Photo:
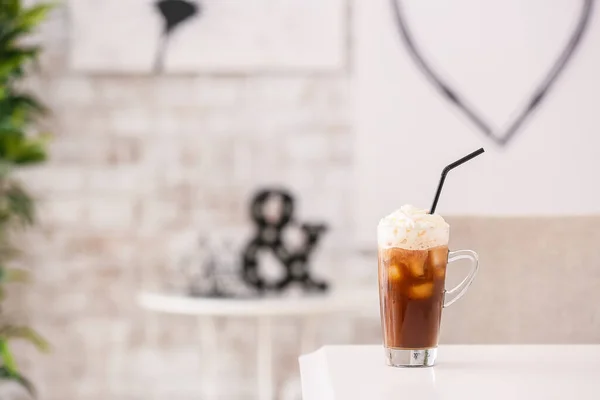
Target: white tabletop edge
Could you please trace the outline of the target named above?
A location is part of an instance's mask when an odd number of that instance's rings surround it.
[[[260,298],[240,299],[191,297],[181,294],[174,294],[143,291],[138,294],[137,299],[139,305],[143,308],[153,311],[176,314],[214,316],[233,316],[242,317],[277,316],[310,315],[323,315],[335,312],[361,312],[365,306],[365,292],[346,290],[328,294],[294,298]]]
[[[331,385],[331,378],[329,375],[329,370],[325,353],[325,347],[321,348],[311,353],[306,354],[299,357],[302,390],[303,398],[318,398],[321,400],[335,400],[335,396],[334,389]]]
[[[459,344],[439,345],[437,366],[430,368],[394,368],[386,366],[382,344],[370,345],[327,345],[312,353],[301,356],[300,361],[303,391],[306,387],[305,400],[339,399],[350,400],[367,399],[374,400],[394,398],[400,394],[408,398],[417,398],[421,400],[476,399],[498,400],[517,399],[596,399],[600,389],[600,344],[479,344],[471,345]]]

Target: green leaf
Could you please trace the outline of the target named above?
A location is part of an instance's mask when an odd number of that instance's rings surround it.
[[[18,41],[19,37],[31,32],[46,18],[48,13],[56,5],[48,3],[36,5],[21,11],[9,17],[2,18],[2,14],[0,12],[0,48],[8,48]]]
[[[2,366],[0,369],[0,378],[5,379],[10,379],[15,381],[22,385],[29,393],[31,396],[36,397],[36,393],[34,388],[31,382],[22,375],[18,373],[10,373],[6,367]]]
[[[28,33],[22,29],[12,27],[12,24],[6,24],[5,27],[0,28],[0,48],[6,49],[10,48],[14,46],[15,42],[17,42],[20,36]]]
[[[41,23],[46,17],[49,12],[54,6],[53,4],[39,4],[29,8],[25,10],[18,16],[16,24],[21,28],[29,30],[35,27]]]
[[[20,36],[27,33],[25,29],[15,26],[16,19],[12,18],[7,21],[0,21],[0,48],[5,50],[10,49],[14,47],[18,41]]]
[[[29,275],[28,271],[20,269],[11,269],[4,267],[0,267],[0,283],[26,283],[29,279]]]
[[[25,327],[3,326],[5,327],[0,328],[0,354],[2,354],[1,343],[9,340],[16,339],[20,339],[28,341],[34,345],[37,349],[43,352],[48,352],[50,347],[48,343],[44,338],[31,328]]]
[[[16,181],[8,179],[0,180],[0,227],[3,225],[13,225],[17,224],[22,226],[34,223],[35,209],[35,205],[33,200],[28,194]],[[10,246],[5,246],[6,238],[0,235],[0,257],[9,257],[14,255],[14,249]],[[0,229],[0,233],[5,232]]]
[[[24,134],[18,128],[13,125],[12,120],[9,116],[3,115],[0,114],[0,141],[2,135],[6,135],[10,136],[14,135],[18,135],[20,134],[24,136]],[[1,100],[0,103],[1,105]]]
[[[33,122],[35,117],[43,114],[48,110],[32,96],[27,94],[20,94],[16,95],[11,93],[8,97],[0,100],[0,160],[4,159],[8,159],[12,162],[23,164],[31,164],[45,160],[45,150],[47,142],[47,138],[33,137],[26,137],[25,132],[30,122]],[[11,154],[11,149],[17,152]]]
[[[6,193],[6,197],[8,201],[8,208],[11,214],[18,218],[22,224],[32,224],[34,221],[34,203],[30,196],[20,187],[16,185],[13,185]]]
[[[46,153],[47,139],[43,137],[30,138],[25,136],[23,132],[15,130],[0,130],[0,159],[14,164],[23,165],[28,165],[38,163],[46,159]]]
[[[10,376],[15,376],[18,372],[16,363],[9,348],[8,343],[6,338],[0,338],[0,358],[2,359],[3,365]]]
[[[4,99],[0,101],[0,113],[6,112],[8,116],[18,110],[22,110],[28,113],[35,114],[43,114],[47,112],[47,109],[33,96],[29,94],[25,93],[15,94],[12,93]]]
[[[22,69],[23,64],[37,57],[40,51],[40,47],[27,47],[25,48],[12,48],[4,49],[0,48],[0,80],[4,79],[5,80],[20,73]]]
[[[40,142],[30,142],[24,144],[21,148],[18,155],[14,158],[14,163],[20,165],[30,165],[39,163],[45,161],[47,157],[46,151],[44,143]]]
[[[2,6],[0,9],[0,16],[7,18],[14,18],[18,15],[21,10],[21,0],[2,0]]]

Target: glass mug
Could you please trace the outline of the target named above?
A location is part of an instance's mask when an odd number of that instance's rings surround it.
[[[378,249],[378,266],[380,309],[386,360],[388,365],[398,367],[422,367],[433,366],[436,358],[442,309],[452,304],[464,295],[476,275],[478,268],[478,255],[472,250],[462,250],[449,252],[447,244],[421,250],[409,250],[396,247]],[[446,266],[450,263],[468,258],[471,262],[471,271],[456,287],[445,291]]]

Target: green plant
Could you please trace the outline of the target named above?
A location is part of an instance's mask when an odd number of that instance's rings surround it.
[[[14,177],[15,170],[21,167],[42,162],[46,159],[45,142],[43,136],[37,133],[34,127],[35,122],[45,111],[44,106],[32,95],[22,89],[22,81],[40,54],[40,47],[26,44],[24,40],[44,19],[52,6],[48,4],[38,4],[31,7],[24,7],[21,0],[0,0],[0,300],[4,294],[4,286],[8,283],[25,281],[27,277],[26,271],[8,267],[8,263],[18,253],[12,243],[12,237],[16,230],[29,226],[34,222],[34,200]],[[29,382],[20,374],[9,346],[9,341],[15,339],[26,339],[42,350],[48,347],[44,339],[29,327],[13,326],[0,317],[0,378],[14,379],[24,384],[28,390],[34,391]]]

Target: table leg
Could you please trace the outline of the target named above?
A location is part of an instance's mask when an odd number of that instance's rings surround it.
[[[306,354],[315,351],[317,342],[316,338],[317,336],[317,316],[308,316],[301,320],[300,333],[301,331],[300,346],[300,350],[301,354]],[[302,397],[301,388],[301,382],[300,377],[296,375],[288,380],[284,383],[281,398],[283,400],[297,399]]]
[[[198,319],[201,335],[201,347],[200,362],[202,374],[204,376],[203,383],[204,388],[203,392],[207,397],[209,399],[217,399],[218,395],[217,378],[218,374],[214,366],[214,364],[207,362],[211,357],[218,356],[218,343],[218,336],[215,318],[211,317],[202,317]]]
[[[302,323],[301,336],[301,352],[304,354],[312,352],[316,350],[315,348],[316,326],[316,317],[310,316],[307,316]]]
[[[259,317],[258,322],[258,337],[257,360],[258,386],[258,396],[259,400],[273,400],[273,385],[272,362],[272,340],[271,321],[269,317]]]

